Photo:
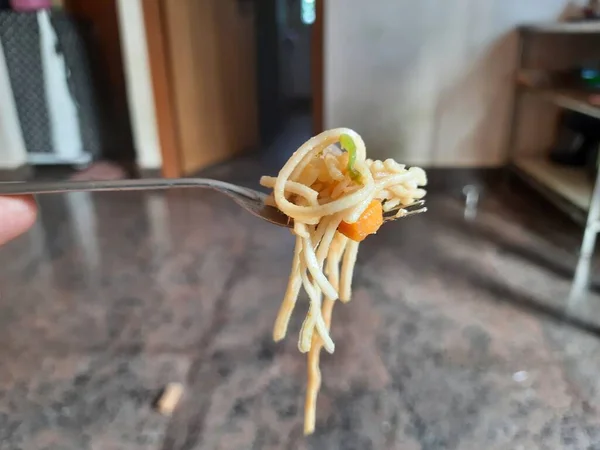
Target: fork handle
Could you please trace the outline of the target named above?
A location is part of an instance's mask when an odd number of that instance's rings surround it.
[[[101,181],[61,181],[39,182],[4,182],[0,183],[0,195],[46,194],[51,193],[85,192],[104,191],[161,190],[173,188],[190,188],[197,187],[211,188],[219,190],[224,189],[229,190],[238,191],[237,186],[227,183],[215,180],[203,178],[179,178],[177,179],[136,179]]]

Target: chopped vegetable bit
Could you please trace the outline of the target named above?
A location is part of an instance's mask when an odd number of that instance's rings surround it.
[[[370,234],[375,234],[383,223],[383,210],[381,202],[377,200],[373,200],[355,223],[350,224],[342,221],[338,228],[338,231],[353,241],[359,242],[363,240]]]
[[[347,169],[349,174],[352,179],[356,181],[360,181],[360,174],[354,167],[356,159],[356,147],[353,139],[350,135],[346,134],[342,134],[340,137],[340,144],[342,148],[348,153],[348,162]]]

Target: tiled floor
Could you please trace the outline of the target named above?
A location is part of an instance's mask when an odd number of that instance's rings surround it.
[[[431,190],[427,214],[388,225],[361,246],[352,302],[335,309],[332,332],[337,344],[335,355],[323,357],[324,384],[320,395],[316,435],[305,439],[301,434],[306,361],[296,348],[296,337],[306,305],[299,307],[286,342],[277,345],[271,342],[271,328],[286,285],[293,243],[292,235],[247,215],[228,200],[210,192],[72,194],[41,198],[41,220],[32,232],[0,250],[0,449],[423,449],[600,449],[600,302],[597,296],[570,306],[564,301],[579,239],[579,229],[533,195],[495,181],[486,188],[473,221],[464,220],[464,201],[458,189]],[[274,153],[245,158],[211,169],[209,175],[255,186],[260,173],[274,171],[288,155]],[[167,381],[186,382],[184,402],[170,421],[151,409],[152,402]]]

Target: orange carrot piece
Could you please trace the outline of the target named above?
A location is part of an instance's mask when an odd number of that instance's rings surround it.
[[[375,234],[383,223],[383,210],[381,202],[377,200],[373,200],[355,223],[350,224],[342,221],[338,228],[338,231],[350,239],[359,242],[363,240],[370,234]]]

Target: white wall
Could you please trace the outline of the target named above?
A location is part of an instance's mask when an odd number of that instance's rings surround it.
[[[0,169],[13,169],[18,168],[26,164],[27,158],[26,150],[18,118],[3,51],[2,45],[0,43]]]
[[[512,92],[512,77],[516,60],[516,39],[512,30],[520,23],[553,20],[562,13],[569,1],[565,0],[328,0],[325,5],[325,119],[327,127],[350,126],[362,134],[371,153],[381,157],[392,156],[405,163],[433,166],[494,166],[502,163]]]
[[[156,169],[162,167],[162,161],[156,119],[151,76],[149,65],[142,5],[142,0],[117,0],[122,50],[127,88],[128,99],[138,166],[142,169]]]

